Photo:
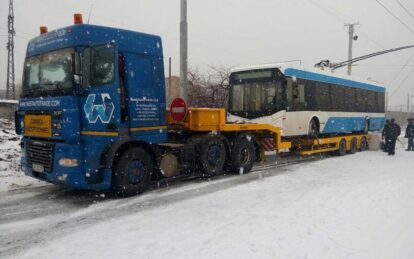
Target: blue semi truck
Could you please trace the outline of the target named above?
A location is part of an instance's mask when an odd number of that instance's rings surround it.
[[[172,120],[168,129],[162,42],[160,37],[152,35],[113,28],[83,24],[79,15],[75,13],[75,25],[47,32],[47,28],[41,26],[41,34],[33,39],[28,44],[24,66],[22,91],[16,116],[16,132],[23,136],[21,144],[22,152],[21,167],[27,175],[50,182],[62,184],[73,188],[95,190],[107,190],[113,188],[119,193],[128,195],[142,192],[152,179],[176,176],[196,169],[204,174],[217,174],[223,172],[231,158],[234,172],[242,168],[245,173],[250,170],[254,162],[259,159],[258,150],[260,146],[254,134],[263,133],[257,130],[249,131],[244,125],[242,130],[227,129],[226,133],[220,133],[220,128],[203,127],[193,130]],[[208,114],[209,125],[213,116],[221,120],[221,126],[226,126],[220,117],[224,110],[216,110],[217,115]],[[188,113],[187,121],[192,120],[191,115],[201,118],[196,108]],[[202,113],[215,111],[198,109]],[[242,141],[247,139],[255,141]]]
[[[166,104],[162,40],[157,36],[114,28],[83,24],[80,14],[75,14],[74,25],[48,32],[46,27],[41,27],[41,34],[29,41],[24,66],[22,90],[15,118],[16,132],[22,136],[21,146],[22,150],[21,166],[26,175],[39,179],[73,188],[91,190],[114,190],[121,195],[131,195],[144,191],[152,180],[189,174],[216,175],[224,172],[247,173],[252,169],[254,162],[264,160],[264,152],[271,150],[278,152],[292,148],[292,144],[299,146],[303,155],[327,151],[336,151],[342,155],[357,148],[365,150],[367,135],[346,136],[314,141],[282,141],[280,129],[268,124],[227,123],[225,109],[187,108],[181,104],[168,110]]]

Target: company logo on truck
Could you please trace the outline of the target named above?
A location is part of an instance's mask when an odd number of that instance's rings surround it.
[[[109,123],[115,108],[110,96],[108,93],[103,93],[99,95],[101,96],[99,104],[96,104],[97,101],[96,94],[92,94],[88,95],[86,102],[84,106],[84,110],[89,123],[95,123],[99,120],[103,123]]]

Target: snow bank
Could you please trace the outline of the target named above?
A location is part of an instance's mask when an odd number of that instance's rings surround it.
[[[29,186],[45,184],[30,177],[24,175],[24,174],[20,169],[20,149],[19,145],[20,141],[20,137],[14,133],[14,124],[8,120],[0,119],[0,192]]]
[[[399,148],[395,157],[391,157],[382,152],[366,152],[285,168],[281,173],[242,185],[189,199],[176,203],[158,206],[121,218],[103,220],[96,224],[61,238],[41,242],[38,247],[33,248],[18,256],[26,258],[288,258],[411,258],[414,254],[414,171],[413,167],[414,152],[406,152]],[[141,197],[132,197],[131,201]]]

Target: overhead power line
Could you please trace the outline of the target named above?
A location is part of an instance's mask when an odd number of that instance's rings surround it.
[[[378,0],[374,0],[383,8],[392,16],[398,21],[406,28],[414,34],[414,30],[410,27],[403,21],[397,16],[388,8]]]
[[[312,0],[304,0],[308,3],[311,3],[322,11],[329,15],[333,18],[341,22],[341,23],[345,23],[345,19],[350,20],[354,19],[350,17],[346,14],[325,4],[323,5],[320,4]],[[363,26],[360,26],[359,33],[362,37],[361,38],[369,41],[373,44],[375,45],[382,50],[384,50],[388,49],[388,48],[384,46],[374,39],[371,34],[367,33],[366,30],[362,31]],[[391,53],[398,57],[398,58],[404,60],[400,56],[394,53]]]
[[[414,15],[407,9],[409,8],[407,8],[398,0],[396,0],[397,4],[403,9],[407,12],[406,13],[414,19]]]
[[[414,45],[408,45],[410,46],[405,46],[382,51],[373,53],[348,60],[339,63],[331,64],[330,67],[333,71],[334,70],[347,65],[352,64],[356,62],[370,58],[381,55],[385,54],[402,50],[410,48],[414,48]],[[408,64],[410,60],[406,63]]]
[[[399,71],[392,79],[389,83],[388,85],[391,86],[391,85],[400,75],[409,64],[414,57],[414,54],[412,55],[411,56],[404,65]]]
[[[407,75],[404,79],[402,82],[401,80],[401,82],[396,89],[393,90],[389,96],[389,99],[391,99],[398,91],[410,77],[414,72],[414,69],[412,69]]]

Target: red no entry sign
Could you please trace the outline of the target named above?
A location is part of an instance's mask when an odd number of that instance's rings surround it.
[[[187,112],[187,105],[184,99],[180,98],[175,98],[172,102],[170,106],[170,111],[171,117],[174,121],[178,122],[182,122],[186,118]]]

